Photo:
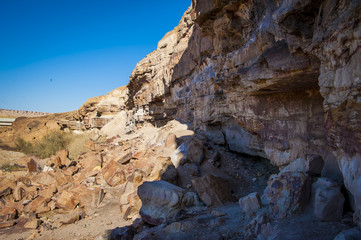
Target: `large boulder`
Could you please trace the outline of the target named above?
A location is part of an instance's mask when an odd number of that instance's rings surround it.
[[[110,240],[132,240],[134,236],[136,233],[136,229],[132,226],[127,226],[120,228],[118,227],[112,230],[109,235],[107,239]]]
[[[258,210],[261,206],[261,200],[259,194],[256,192],[255,192],[239,199],[239,204],[243,213],[252,213]]]
[[[335,240],[356,240],[361,239],[361,231],[357,228],[354,228],[350,229],[343,231],[337,235],[334,239]]]
[[[202,163],[204,156],[204,152],[203,150],[204,146],[204,142],[200,139],[196,137],[193,137],[182,143],[174,152],[171,156],[171,160],[173,164],[176,168],[181,165],[185,164],[187,162],[191,162],[196,164],[199,165]]]
[[[267,157],[263,149],[263,145],[259,136],[255,134],[253,134],[249,132],[241,126],[237,124],[233,124],[231,125],[226,127],[224,131],[227,144],[228,144],[230,150],[237,152],[246,154],[254,156]]]
[[[322,171],[324,165],[324,161],[322,157],[319,155],[313,154],[309,154],[304,158],[299,158],[295,160],[288,165],[283,169],[282,168],[282,172],[293,171],[300,171],[305,172],[311,175],[320,175]]]
[[[205,175],[205,176],[198,178],[193,179],[192,182],[193,185],[201,199],[207,206],[217,206],[222,205],[226,202],[231,200],[232,198],[231,193],[227,184],[225,180],[219,177],[217,177],[213,175]]]
[[[309,176],[306,173],[289,171],[290,172],[283,172],[277,175],[272,175],[269,180],[266,188],[262,197],[265,203],[269,204],[270,207],[273,213],[276,218],[283,218],[293,213],[304,209],[307,204],[309,200],[311,189],[311,184]]]
[[[140,186],[138,188],[138,195],[142,202],[142,206],[140,212],[142,219],[148,223],[153,225],[157,225],[168,222],[174,221],[178,212],[187,207],[195,205],[198,203],[195,193],[187,192],[183,189],[174,185],[164,181],[155,181],[153,182],[145,182]]]
[[[340,190],[338,184],[330,179],[324,178],[319,178],[317,182],[313,184],[313,188],[315,192],[314,203],[314,213],[316,217],[324,221],[338,221],[342,219],[343,209],[345,199],[343,195]]]

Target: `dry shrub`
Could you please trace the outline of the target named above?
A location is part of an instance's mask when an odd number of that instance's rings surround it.
[[[69,158],[71,159],[75,159],[81,154],[88,151],[88,149],[84,146],[87,141],[90,140],[90,133],[82,133],[84,134],[72,135],[70,143],[69,143],[67,148],[69,152]]]
[[[17,139],[16,137],[15,143],[15,147],[17,151],[22,152],[26,154],[31,154],[32,150],[33,144],[24,140],[23,138],[19,137]]]
[[[0,170],[11,172],[16,171],[22,171],[27,167],[19,165],[15,163],[16,164],[11,164],[7,163],[5,164],[4,164],[0,166]]]
[[[43,159],[55,154],[57,150],[67,149],[69,152],[69,157],[72,159],[76,158],[78,155],[86,151],[86,149],[84,146],[85,142],[90,139],[90,134],[87,133],[75,135],[70,132],[66,133],[61,131],[52,131],[41,139],[32,143],[28,142],[21,138],[17,138],[15,142],[16,148],[19,151],[24,153],[28,155],[32,155],[37,156]]]
[[[32,155],[37,156],[44,159],[53,155],[59,150],[63,149],[67,149],[67,147],[70,141],[69,134],[59,131],[52,131],[46,135],[41,139],[32,143],[28,142],[21,138],[17,138],[15,142],[15,143],[17,150],[22,152],[28,155]]]

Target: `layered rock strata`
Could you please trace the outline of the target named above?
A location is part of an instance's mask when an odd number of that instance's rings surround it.
[[[298,158],[306,158],[308,154],[316,154],[322,157],[325,163],[321,174],[344,183],[355,199],[356,213],[361,209],[360,174],[359,170],[361,146],[360,90],[361,74],[359,65],[361,54],[360,48],[361,34],[360,16],[361,6],[360,1],[274,1],[270,0],[256,1],[217,1],[195,0],[182,18],[179,25],[159,42],[157,49],[138,63],[132,74],[128,85],[129,97],[127,108],[142,115],[147,120],[159,125],[175,118],[188,123],[198,132],[204,134],[218,144],[228,146],[231,151],[267,158],[275,165],[283,168]]]

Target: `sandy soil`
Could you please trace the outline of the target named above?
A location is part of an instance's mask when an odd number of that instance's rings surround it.
[[[5,150],[0,148],[0,166],[6,164],[15,164],[13,163],[21,164],[18,161],[18,159],[24,156],[25,156],[25,154],[18,152]]]
[[[13,227],[9,228],[0,229],[0,239],[13,240],[28,239],[51,240],[69,240],[82,239],[91,240],[97,238],[104,239],[100,236],[104,236],[107,232],[119,227],[131,224],[131,221],[125,221],[122,217],[119,206],[119,199],[117,195],[118,188],[109,189],[106,191],[110,194],[103,201],[101,205],[97,208],[93,214],[73,224],[65,225],[53,230],[45,230],[41,231],[37,230],[27,230],[23,228],[25,221],[19,219],[18,224]]]

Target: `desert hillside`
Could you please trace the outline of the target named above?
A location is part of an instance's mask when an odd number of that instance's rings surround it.
[[[34,111],[30,111],[14,110],[4,109],[0,109],[0,117],[9,117],[13,118],[22,117],[30,117],[43,116],[49,114],[49,113],[38,112]]]
[[[14,155],[2,169],[0,194],[0,235],[7,239],[223,239],[361,239],[361,66],[361,2],[357,0],[342,1],[232,0],[193,0],[177,26],[160,40],[156,49],[137,64],[130,77],[129,83],[102,96],[91,98],[76,111],[40,117],[16,119],[12,127],[0,129],[1,141],[15,150],[21,137],[23,146],[37,146],[50,133],[57,131],[70,139],[64,147],[45,157]]]

